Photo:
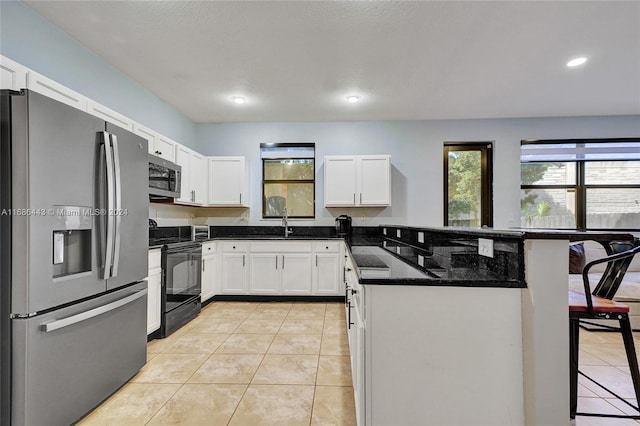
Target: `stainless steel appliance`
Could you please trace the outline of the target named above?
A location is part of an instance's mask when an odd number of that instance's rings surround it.
[[[146,326],[148,241],[147,236],[147,141],[110,123],[34,92],[0,91],[0,241],[2,254],[0,258],[0,393],[0,425],[64,425],[74,423],[137,373],[146,361]]]
[[[210,227],[207,225],[194,225],[196,226],[192,226],[191,232],[192,240],[195,241],[205,241],[210,239]]]
[[[197,316],[201,309],[201,276],[202,254],[202,243],[195,241],[167,244],[163,246],[161,259],[163,280],[162,285],[162,299],[161,304],[162,310],[161,337],[166,337]]]
[[[148,165],[149,199],[157,200],[159,199],[180,198],[181,172],[181,166],[159,157],[149,154],[148,157]]]

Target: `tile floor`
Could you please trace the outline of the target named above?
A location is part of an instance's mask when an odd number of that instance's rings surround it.
[[[354,404],[343,303],[273,303],[215,302],[206,306],[198,317],[169,337],[148,342],[148,363],[129,383],[81,421],[79,425],[243,425],[267,424],[278,425],[355,425]],[[619,333],[581,331],[580,362],[583,371],[635,404],[633,390],[622,343]],[[633,414],[632,410],[586,379],[580,376],[578,406],[580,411]],[[569,424],[577,426],[639,426],[640,422],[636,420],[579,416]],[[635,342],[640,357],[640,333]]]
[[[637,405],[624,349],[620,333],[603,331],[591,332],[580,329],[580,352],[579,356],[580,370],[627,400],[634,405]],[[579,376],[578,399],[578,411],[612,414],[622,414],[637,415],[638,413],[584,377]],[[640,420],[578,416],[571,424],[578,426],[639,426]],[[640,359],[640,333],[635,332],[635,339],[636,351]]]
[[[147,363],[140,372],[115,394],[81,421],[79,425],[243,425],[356,425],[344,307],[343,303],[276,303],[214,302],[205,307],[199,316],[169,337],[149,342]]]

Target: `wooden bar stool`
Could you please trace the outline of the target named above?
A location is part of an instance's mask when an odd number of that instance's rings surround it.
[[[630,308],[626,305],[612,300],[620,285],[629,265],[636,254],[640,252],[640,241],[636,240],[635,243],[611,243],[610,247],[613,254],[589,263],[584,268],[582,272],[585,293],[569,289],[570,350],[570,416],[572,420],[577,415],[608,417],[616,417],[640,419],[640,375],[632,332],[628,314]],[[618,321],[623,340],[636,397],[636,406],[629,403],[621,397],[578,370],[579,337],[580,321],[586,319],[607,320]],[[577,402],[578,374],[581,374],[638,411],[639,415],[621,415],[577,412]],[[588,273],[592,266],[607,262],[606,269],[592,293]]]

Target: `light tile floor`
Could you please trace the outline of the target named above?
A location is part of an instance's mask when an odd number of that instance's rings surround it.
[[[588,331],[580,329],[580,351],[579,358],[580,370],[627,400],[635,406],[637,404],[627,361],[620,332],[596,331]],[[618,414],[637,415],[638,413],[584,377],[579,376],[578,395],[578,412],[593,412],[609,414]],[[638,426],[640,421],[629,419],[578,416],[571,424],[578,426]],[[633,336],[637,354],[640,359],[640,334],[636,332]]]
[[[135,377],[81,421],[79,425],[243,425],[356,425],[344,307],[343,303],[276,303],[214,302],[204,308],[199,316],[169,337],[148,342],[147,363]]]
[[[276,303],[214,302],[205,307],[198,317],[169,337],[148,342],[148,363],[132,380],[81,421],[79,425],[243,425],[265,424],[278,425],[355,425],[354,404],[343,303]],[[632,384],[620,333],[581,331],[580,369],[635,404]],[[579,382],[579,411],[634,414],[630,408],[581,376]],[[578,416],[571,424],[577,426],[639,426],[640,420]],[[640,335],[635,336],[636,347],[640,357]]]

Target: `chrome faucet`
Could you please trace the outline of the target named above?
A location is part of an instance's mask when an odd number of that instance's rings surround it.
[[[288,227],[288,218],[286,206],[283,210],[282,223],[283,228],[284,226],[284,238],[288,237],[292,232],[293,234],[293,230]]]

